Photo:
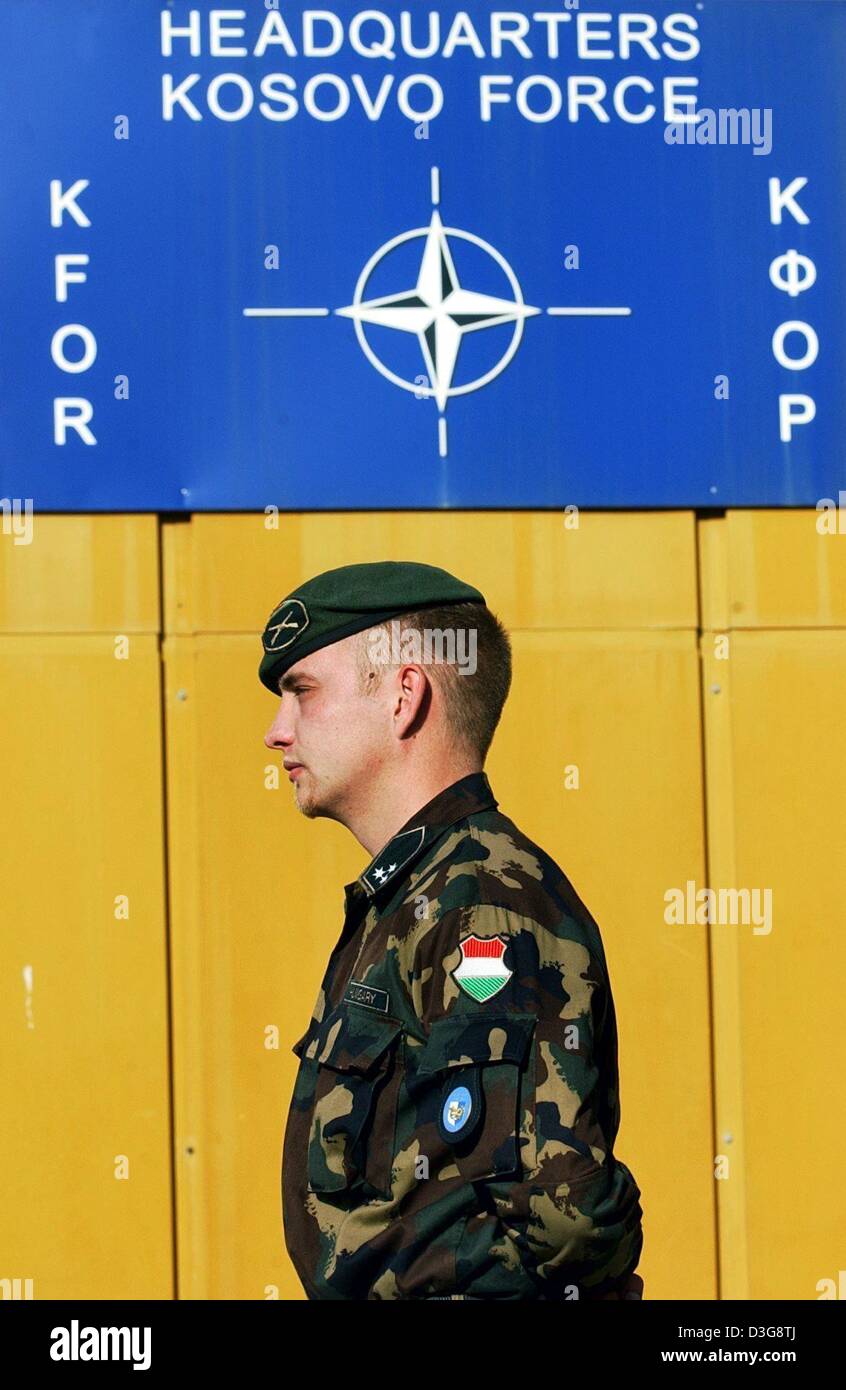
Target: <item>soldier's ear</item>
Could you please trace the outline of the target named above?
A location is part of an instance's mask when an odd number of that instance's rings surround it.
[[[405,663],[397,669],[394,691],[394,701],[393,714],[400,737],[408,737],[420,730],[431,706],[431,687],[429,678],[424,668],[417,663]]]

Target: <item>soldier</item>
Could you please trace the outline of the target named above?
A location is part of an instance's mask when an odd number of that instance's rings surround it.
[[[345,892],[345,919],[305,1032],[293,1048],[300,1062],[284,1138],[282,1169],[283,1223],[289,1252],[309,1299],[561,1299],[641,1297],[642,1280],[634,1273],[642,1248],[640,1191],[629,1169],[612,1154],[620,1118],[615,1013],[600,930],[560,868],[499,809],[483,766],[511,682],[511,642],[480,592],[439,568],[417,563],[384,562],[335,568],[301,585],[275,608],[264,629],[260,679],[281,701],[265,744],[282,753],[301,813],[344,823],[373,859]]]

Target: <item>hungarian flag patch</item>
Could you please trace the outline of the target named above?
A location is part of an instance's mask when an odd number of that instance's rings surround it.
[[[508,943],[502,937],[481,938],[474,933],[460,942],[461,963],[451,972],[451,976],[463,991],[478,1002],[483,1003],[497,993],[512,976],[513,971],[504,964],[503,959]]]

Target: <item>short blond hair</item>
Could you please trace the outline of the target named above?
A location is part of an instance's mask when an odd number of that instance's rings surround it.
[[[392,623],[398,623],[401,629],[418,633],[455,633],[458,629],[476,632],[476,667],[472,673],[463,673],[455,662],[435,660],[427,667],[442,692],[447,719],[457,746],[484,763],[510,689],[512,674],[512,658],[510,638],[503,624],[487,606],[471,601],[413,611],[385,621],[359,634],[356,652],[360,691],[366,694],[373,693],[380,687],[387,663],[373,660],[373,636],[384,633],[386,641],[390,639]]]

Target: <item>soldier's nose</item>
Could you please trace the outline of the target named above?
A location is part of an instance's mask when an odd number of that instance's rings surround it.
[[[280,718],[277,718],[264,736],[265,745],[271,750],[276,749],[283,748],[290,744],[292,735],[286,729]]]

